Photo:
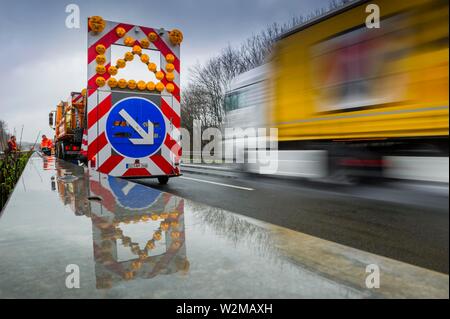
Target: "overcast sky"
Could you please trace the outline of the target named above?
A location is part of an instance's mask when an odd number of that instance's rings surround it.
[[[71,91],[79,91],[86,86],[86,22],[88,16],[99,15],[108,20],[159,28],[163,27],[167,29],[178,28],[183,31],[184,39],[181,49],[181,78],[182,86],[189,80],[188,68],[198,62],[202,63],[229,44],[238,45],[246,38],[273,22],[286,22],[295,15],[306,14],[327,4],[328,0],[232,0],[220,1],[216,0],[126,1],[63,1],[59,0],[23,1],[18,0],[6,2],[2,0],[0,12],[0,56],[1,60],[0,83],[0,118],[6,121],[11,132],[16,128],[16,135],[20,135],[21,126],[24,125],[23,140],[33,142],[39,131],[50,136],[55,135],[48,125],[48,114],[61,99],[67,99]],[[80,7],[81,29],[68,29],[65,25],[66,16],[65,7],[72,2]]]

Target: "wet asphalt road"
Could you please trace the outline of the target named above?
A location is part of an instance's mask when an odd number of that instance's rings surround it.
[[[202,170],[188,172],[184,169],[182,177],[171,179],[167,185],[160,187],[154,179],[139,180],[140,183],[199,202],[261,220],[331,241],[419,266],[449,274],[449,226],[448,191],[437,191],[397,184],[342,186],[312,183],[298,180],[285,180],[224,173],[208,175]]]

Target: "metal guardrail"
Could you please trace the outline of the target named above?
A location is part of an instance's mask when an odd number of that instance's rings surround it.
[[[187,152],[183,150],[181,158],[182,163],[204,163],[203,161],[202,152]],[[225,162],[223,157],[222,159],[213,161],[214,164],[222,164]]]
[[[30,152],[32,150],[24,150],[16,152],[16,154],[25,154]],[[4,159],[6,155],[7,154],[3,151],[0,151],[0,159]]]

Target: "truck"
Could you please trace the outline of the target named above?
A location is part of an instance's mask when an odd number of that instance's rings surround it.
[[[382,177],[391,174],[415,179],[427,166],[432,180],[448,182],[448,118],[449,114],[448,71],[448,1],[434,0],[393,1],[379,0],[375,1],[352,1],[341,7],[301,24],[278,37],[268,63],[237,77],[231,84],[225,98],[227,126],[243,124],[258,127],[273,127],[278,129],[279,171],[281,175],[334,178],[350,181],[369,176]],[[374,5],[379,9],[379,28],[369,27],[366,21]],[[419,167],[409,166],[407,174],[400,173],[405,164],[410,166],[412,157],[421,158]],[[256,170],[250,165],[247,170]]]
[[[85,90],[82,92],[71,92],[68,101],[62,101],[58,103],[55,110],[49,113],[49,126],[55,130],[54,146],[55,152],[55,156],[60,159],[82,159],[81,146],[85,124],[85,108],[86,110]]]

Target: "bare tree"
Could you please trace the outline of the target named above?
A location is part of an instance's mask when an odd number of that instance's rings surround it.
[[[8,140],[10,136],[7,129],[7,125],[5,121],[0,119],[0,151],[4,151],[6,148],[7,144],[7,140]]]
[[[222,50],[217,56],[211,58],[203,64],[197,64],[189,70],[190,74],[190,80],[188,86],[183,90],[182,97],[182,109],[181,113],[182,121],[182,125],[192,133],[192,124],[193,120],[200,120],[203,127],[220,127],[223,122],[225,113],[224,108],[224,96],[233,78],[242,73],[266,63],[271,54],[274,44],[279,36],[288,30],[337,8],[352,0],[330,0],[327,8],[320,8],[306,15],[295,16],[290,20],[282,24],[277,23],[273,23],[269,25],[262,31],[249,37],[238,47],[234,48],[229,45]]]

